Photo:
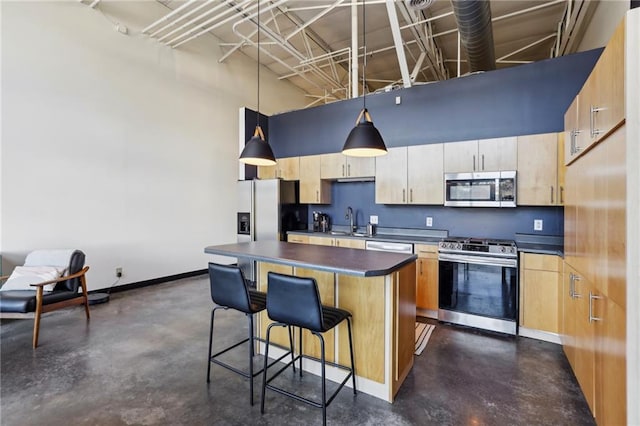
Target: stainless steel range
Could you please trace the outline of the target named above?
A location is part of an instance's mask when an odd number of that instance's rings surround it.
[[[518,271],[517,248],[514,241],[466,238],[445,238],[439,244],[439,301],[438,320],[512,334],[517,334]]]

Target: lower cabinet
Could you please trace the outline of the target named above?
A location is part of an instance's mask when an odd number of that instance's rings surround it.
[[[309,236],[307,243],[311,244],[320,245],[334,246],[339,247],[350,248],[365,249],[366,241],[361,239],[343,238],[337,238],[321,236],[317,236]]]
[[[418,315],[424,316],[437,319],[438,303],[438,247],[435,245],[417,244],[414,246],[418,259],[416,265],[416,306]]]
[[[563,291],[563,345],[565,352],[590,408],[599,425],[613,425],[626,424],[626,311],[601,291],[570,265],[565,263]]]
[[[519,315],[520,335],[560,343],[559,335],[560,329],[560,308],[562,301],[562,260],[559,256],[531,253],[520,253],[520,304]]]
[[[287,238],[287,242],[293,243],[308,244],[309,242],[309,236],[303,235],[297,235],[293,234],[295,235],[288,235]]]

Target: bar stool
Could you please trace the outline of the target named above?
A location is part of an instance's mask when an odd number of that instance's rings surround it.
[[[268,272],[267,310],[268,316],[273,322],[268,326],[266,335],[265,364],[263,371],[263,378],[261,400],[261,413],[264,413],[265,398],[266,388],[318,408],[322,408],[323,416],[323,424],[326,425],[326,408],[351,377],[353,384],[353,394],[357,394],[355,381],[351,321],[351,313],[345,310],[322,305],[316,281],[312,278],[298,277]],[[312,359],[321,363],[322,395],[322,401],[318,402],[289,392],[269,383],[298,359],[300,360],[299,373],[302,378],[302,358]],[[287,364],[267,379],[267,364],[271,329],[275,326],[293,326],[300,327],[299,337],[300,341],[300,353]],[[325,360],[325,342],[321,334],[335,327],[347,319],[351,368]],[[328,400],[326,396],[326,373],[325,368],[327,364],[349,372]],[[319,338],[321,349],[321,359],[302,354],[302,331],[303,327]]]
[[[266,293],[249,289],[241,269],[236,266],[209,263],[209,272],[211,297],[216,306],[212,309],[209,336],[209,351],[207,375],[207,383],[210,382],[211,363],[217,364],[249,379],[250,383],[250,404],[253,405],[253,378],[262,373],[262,369],[254,373],[253,358],[255,354],[254,341],[265,341],[254,336],[254,314],[264,310],[266,306]],[[234,309],[243,313],[249,318],[249,337],[217,352],[212,355],[213,343],[213,333],[215,312],[219,309]],[[249,341],[249,373],[215,358]],[[290,349],[293,351],[293,339],[291,327],[289,330]],[[288,353],[269,364],[270,366],[283,359]]]

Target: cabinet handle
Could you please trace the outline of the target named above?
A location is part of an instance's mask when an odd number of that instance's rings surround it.
[[[571,273],[569,275],[570,282],[569,291],[569,295],[572,300],[574,297],[574,275],[575,274]]]
[[[550,186],[550,199],[552,205],[554,202],[554,190],[553,186]]]
[[[577,136],[582,132],[579,130],[575,129],[571,131],[571,146],[570,151],[571,155],[575,155],[581,151],[581,149],[577,144]]]
[[[403,189],[403,194],[402,201],[405,202],[406,202],[406,189]]]
[[[482,155],[482,170],[486,169],[485,168],[485,166],[484,157],[485,157],[483,153]]]
[[[340,244],[339,240],[335,240],[335,246],[340,246]]]
[[[316,202],[319,202],[319,192],[320,191],[316,190]]]
[[[601,296],[594,295],[591,291],[589,294],[589,321],[590,323],[596,321],[602,321],[602,318],[595,317],[593,314],[593,300],[598,300],[602,298]]]
[[[342,168],[342,176],[345,177],[345,166],[343,163]]]
[[[421,262],[423,261],[419,262],[420,266],[420,272],[419,272],[421,276],[423,273],[423,262]]]
[[[560,204],[564,204],[563,196],[564,190],[563,186],[560,186],[559,191],[560,189],[560,201],[559,199]]]
[[[576,275],[578,274],[573,274],[573,298],[580,298],[583,296],[579,293],[577,293],[575,284],[576,282],[581,280],[580,276]]]
[[[595,118],[596,113],[605,109],[606,108],[601,108],[591,105],[590,110],[590,132],[591,138],[594,138],[598,136],[598,135],[602,133],[602,131],[598,129],[596,129],[596,116]]]
[[[351,176],[350,171],[350,164],[348,164],[347,167],[347,175],[350,176]]]
[[[410,198],[409,197],[410,202],[413,202],[413,192],[412,187],[409,191],[409,196]]]
[[[473,171],[476,171],[476,157],[477,156],[473,155]]]

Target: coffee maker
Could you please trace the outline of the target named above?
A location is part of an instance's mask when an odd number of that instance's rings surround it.
[[[328,214],[316,211],[313,211],[313,232],[329,232],[331,228],[330,218]]]

